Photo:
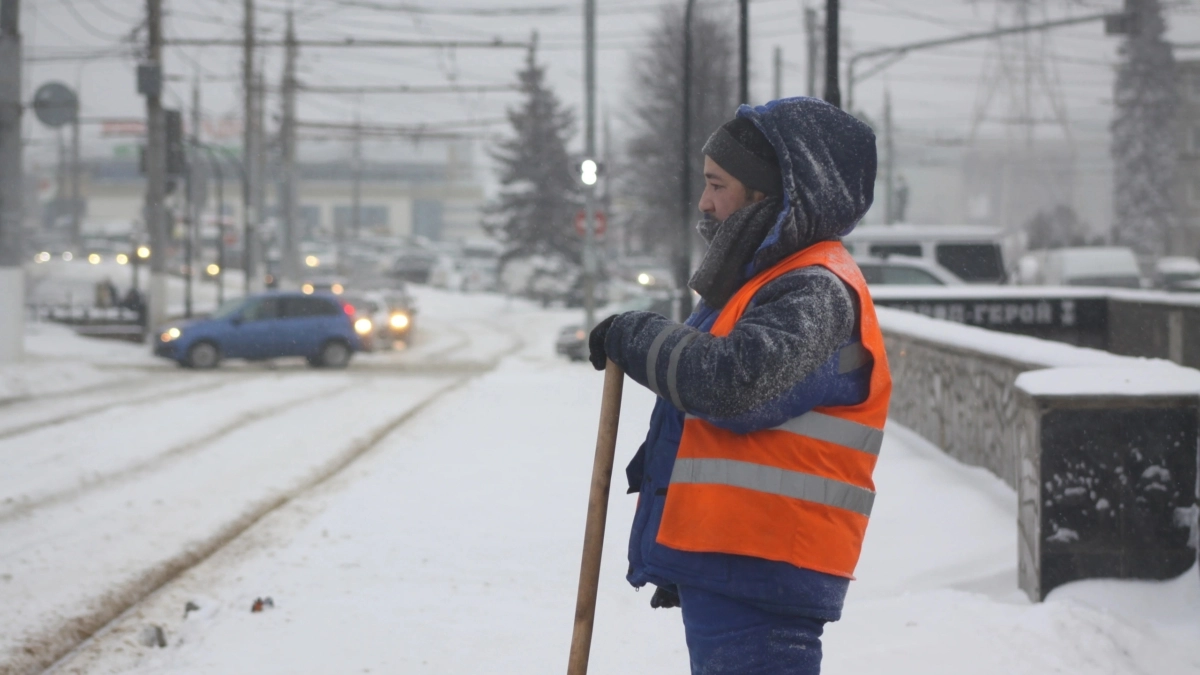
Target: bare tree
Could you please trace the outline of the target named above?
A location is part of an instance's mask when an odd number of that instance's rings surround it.
[[[624,192],[634,204],[634,212],[628,215],[628,223],[642,252],[662,252],[671,248],[679,228],[681,184],[681,128],[684,27],[682,6],[668,6],[661,11],[657,25],[651,31],[649,44],[633,61],[632,75],[635,85],[627,109],[627,121],[632,130],[623,174]],[[723,123],[733,118],[736,104],[736,56],[733,14],[698,2],[692,24],[693,37],[691,154],[695,160],[687,178],[693,186],[693,197],[698,200],[702,187],[702,146],[712,132]]]

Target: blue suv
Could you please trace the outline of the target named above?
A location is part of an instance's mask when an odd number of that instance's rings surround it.
[[[215,368],[223,358],[239,358],[253,361],[288,356],[303,356],[314,367],[342,368],[347,365],[353,353],[363,348],[353,324],[355,309],[332,295],[271,292],[227,302],[208,318],[174,324],[162,331],[156,339],[154,354],[177,361],[182,366],[202,369]]]

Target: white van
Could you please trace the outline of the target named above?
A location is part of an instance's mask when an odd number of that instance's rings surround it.
[[[984,284],[1002,284],[1007,278],[1004,255],[1005,232],[1000,228],[970,225],[950,225],[942,226],[897,224],[893,225],[860,225],[842,240],[844,244],[855,257],[887,258],[891,256],[906,256],[920,258],[945,268],[967,283]]]
[[[1018,266],[1018,282],[1024,285],[1087,286],[1123,288],[1142,288],[1144,284],[1136,257],[1131,249],[1124,247],[1071,247],[1067,248],[1031,251],[1020,259]]]

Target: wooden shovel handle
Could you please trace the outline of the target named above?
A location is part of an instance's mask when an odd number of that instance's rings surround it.
[[[567,673],[571,675],[586,675],[592,637],[608,502],[620,413],[624,373],[615,363],[609,360],[606,367],[598,433],[589,499],[572,640]]]

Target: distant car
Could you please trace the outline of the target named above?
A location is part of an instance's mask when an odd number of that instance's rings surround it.
[[[418,249],[409,249],[397,255],[388,268],[388,276],[410,282],[423,284],[429,282],[431,273],[438,261],[438,256],[435,252]]]
[[[614,306],[600,310],[596,314],[598,318],[631,311],[649,311],[669,317],[672,313],[673,301],[668,293],[656,293],[636,296]],[[572,361],[582,361],[588,358],[589,353],[587,329],[580,325],[568,325],[561,329],[556,339],[555,348],[557,354],[566,356]]]
[[[1133,251],[1125,247],[1070,247],[1066,248],[1030,251],[1018,261],[1019,280],[1024,285],[1087,286],[1117,288],[1141,288],[1145,286],[1137,259]]]
[[[387,313],[386,315],[385,338],[390,342],[400,341],[409,342],[415,330],[417,307],[415,301],[404,289],[379,293]]]
[[[1193,257],[1173,256],[1159,258],[1155,263],[1155,285],[1161,288],[1174,290],[1181,287],[1185,290],[1190,290],[1200,278],[1200,261]]]
[[[346,366],[355,352],[363,348],[353,324],[353,309],[334,295],[285,292],[270,292],[227,302],[208,318],[173,324],[159,331],[154,348],[155,355],[176,361],[182,366],[200,369],[216,368],[223,359],[238,358],[252,361],[291,356],[303,356],[314,367],[342,368]]]
[[[916,285],[957,286],[964,285],[964,281],[945,268],[924,259],[900,255],[895,255],[884,258],[868,257],[855,258],[868,285]]]
[[[348,294],[341,296],[341,300],[347,304],[347,311],[353,311],[355,329],[363,343],[364,350],[371,351],[387,347],[398,341],[408,341],[412,332],[415,319],[415,306],[406,294],[370,291],[358,294]]]
[[[301,292],[305,294],[322,293],[337,295],[341,295],[345,292],[349,282],[344,277],[333,275],[322,275],[307,278],[300,286]]]

